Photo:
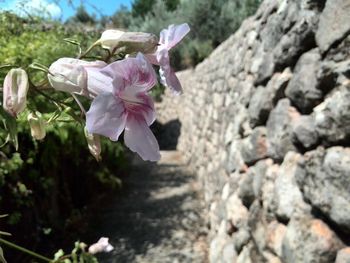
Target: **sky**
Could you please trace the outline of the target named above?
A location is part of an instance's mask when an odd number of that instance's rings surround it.
[[[114,13],[122,4],[130,9],[133,0],[0,0],[0,10],[10,10],[20,15],[24,15],[25,14],[24,10],[29,13],[38,13],[43,14],[43,13],[52,18],[57,19],[64,21],[75,13],[74,7],[78,7],[82,1],[87,10],[90,14],[96,14],[99,18],[99,14],[110,15]]]

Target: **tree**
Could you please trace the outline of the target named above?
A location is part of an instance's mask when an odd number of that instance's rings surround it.
[[[82,3],[77,9],[75,15],[68,20],[68,24],[70,22],[76,22],[86,24],[93,24],[96,22],[94,18],[87,12],[84,5]]]
[[[152,10],[152,8],[156,0],[135,0],[135,1],[132,5],[132,13],[133,17],[143,17]]]
[[[130,22],[131,11],[129,11],[127,7],[123,5],[121,5],[119,9],[111,16],[111,20],[113,24],[114,27],[123,29],[127,29],[129,27],[131,20]]]

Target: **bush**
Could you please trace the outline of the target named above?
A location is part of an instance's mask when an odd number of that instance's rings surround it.
[[[55,241],[61,244],[69,244],[76,239],[77,231],[81,233],[85,230],[86,223],[86,207],[96,201],[101,194],[118,188],[121,183],[119,177],[123,175],[126,168],[126,162],[123,152],[123,146],[119,143],[111,143],[107,140],[102,141],[102,146],[104,153],[104,160],[99,164],[89,153],[82,125],[72,122],[72,117],[64,111],[59,117],[61,121],[49,124],[46,129],[47,135],[44,142],[36,141],[31,137],[26,117],[29,111],[22,112],[16,121],[12,118],[8,118],[1,106],[0,119],[1,126],[0,133],[0,142],[3,146],[0,152],[0,214],[5,213],[9,214],[8,218],[0,220],[0,229],[5,230],[12,233],[18,243],[32,248],[43,242],[50,240],[38,250],[53,253],[56,249]],[[92,43],[99,37],[99,33],[95,31],[84,32],[84,29],[76,28],[72,25],[66,29],[60,24],[39,19],[23,19],[9,13],[0,13],[0,60],[2,65],[9,64],[23,67],[27,67],[35,61],[47,66],[60,57],[76,57],[78,48],[63,40],[68,37],[80,42],[83,49]],[[44,95],[29,96],[31,111],[40,111],[47,120],[57,108]],[[6,144],[9,138],[3,124],[14,126],[12,130],[18,130],[18,150],[15,149],[15,144]],[[6,253],[7,259],[11,262],[29,262],[28,260]],[[27,69],[33,82],[43,79],[42,74]],[[7,72],[8,67],[0,67],[0,82],[2,83]],[[79,116],[80,112],[76,106],[72,106],[71,110],[73,115]],[[59,102],[65,98],[57,91],[54,96]],[[42,94],[51,94],[49,90]],[[14,134],[11,141],[16,141]]]

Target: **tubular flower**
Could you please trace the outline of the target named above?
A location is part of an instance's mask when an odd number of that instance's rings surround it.
[[[3,108],[10,114],[15,117],[26,108],[26,99],[29,86],[28,76],[25,70],[19,68],[16,69],[11,69],[7,74],[4,80],[3,89]]]
[[[50,66],[49,71],[48,78],[50,83],[54,89],[61,91],[83,95],[87,97],[94,98],[98,94],[105,90],[111,90],[113,86],[109,86],[104,83],[109,83],[109,78],[103,74],[99,73],[99,70],[107,65],[104,61],[96,61],[90,62],[72,58],[61,58],[56,61]],[[89,85],[89,89],[87,88]]]
[[[116,141],[124,129],[124,139],[125,145],[133,151],[138,153],[143,160],[156,161],[160,159],[159,147],[157,141],[149,127],[155,121],[155,111],[153,102],[151,98],[147,93],[156,83],[156,75],[151,65],[147,62],[142,54],[140,52],[135,58],[129,58],[115,62],[102,69],[101,72],[112,79],[113,91],[103,92],[94,99],[89,110],[86,115],[86,126],[89,133],[99,134],[108,137],[112,140]]]
[[[40,113],[36,114],[34,113],[30,113],[27,118],[28,121],[30,126],[31,132],[32,137],[37,140],[41,140],[45,138],[46,134],[45,126],[45,122],[42,118]]]
[[[100,39],[95,43],[99,43],[103,48],[108,49],[111,53],[115,51],[121,51],[129,54],[130,53],[138,52],[147,53],[151,53],[155,51],[158,43],[158,39],[155,35],[150,33],[136,32],[126,32],[119,30],[114,30],[110,29],[112,30],[107,30],[103,32]]]
[[[159,71],[161,79],[161,83],[165,86],[170,88],[175,94],[182,94],[182,88],[180,83],[174,71],[170,65],[169,50],[182,40],[188,33],[190,29],[187,23],[179,25],[170,25],[167,29],[163,29],[160,33],[160,40],[159,45],[155,53],[151,54],[147,54],[146,56],[150,63],[161,66]]]

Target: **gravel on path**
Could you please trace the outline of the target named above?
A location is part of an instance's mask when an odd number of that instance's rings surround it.
[[[90,227],[97,233],[110,238],[110,243],[116,248],[111,252],[100,256],[101,263],[124,263],[134,262],[165,263],[170,262],[197,263],[207,263],[206,231],[205,218],[203,217],[204,207],[195,176],[190,173],[181,159],[181,153],[174,151],[161,151],[162,159],[156,164],[142,161],[136,157],[133,161],[131,174],[125,179],[121,193],[111,200],[100,209]]]

